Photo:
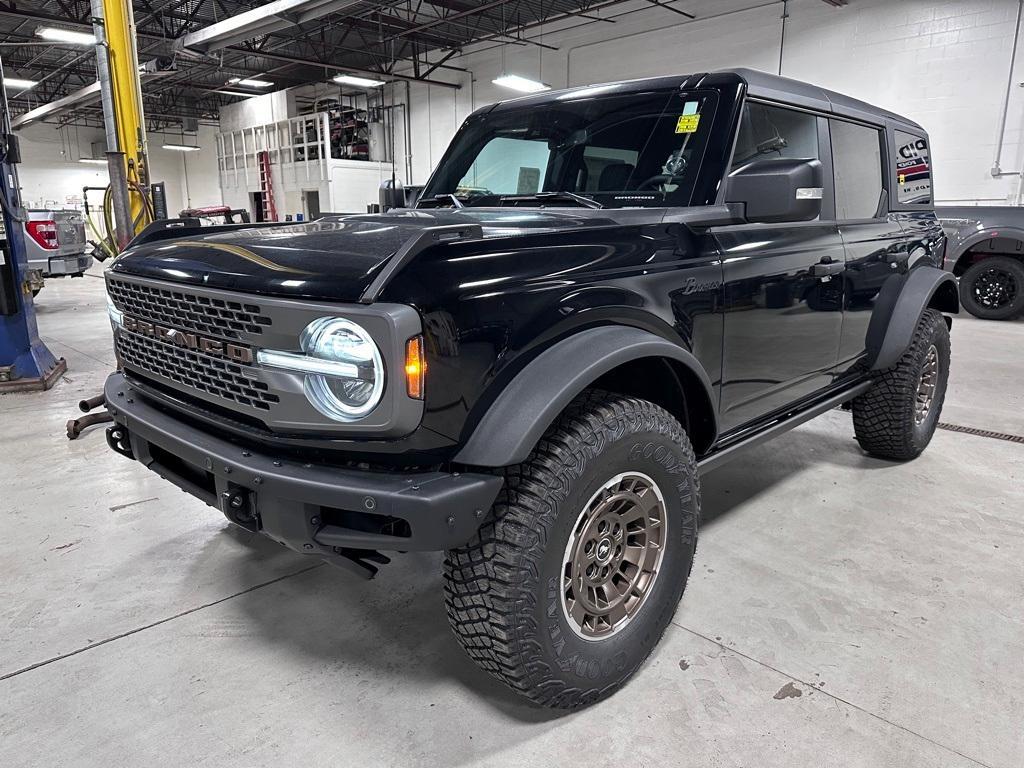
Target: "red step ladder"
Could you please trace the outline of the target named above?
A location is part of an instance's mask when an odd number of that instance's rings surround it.
[[[262,196],[262,221],[277,221],[277,215],[273,192],[273,185],[269,151],[260,151],[257,156],[259,165],[260,185]]]

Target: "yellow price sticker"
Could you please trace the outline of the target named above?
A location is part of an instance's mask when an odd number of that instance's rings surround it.
[[[687,134],[695,132],[699,126],[700,114],[697,114],[687,114],[679,116],[676,125],[675,134]]]

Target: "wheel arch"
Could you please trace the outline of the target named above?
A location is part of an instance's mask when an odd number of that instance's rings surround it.
[[[574,398],[586,389],[598,386],[620,394],[642,397],[662,406],[679,419],[688,433],[698,455],[709,449],[717,437],[717,415],[710,379],[698,360],[686,349],[649,331],[626,326],[604,326],[584,330],[556,343],[540,354],[513,378],[484,414],[455,458],[458,463],[472,466],[497,467],[513,465],[525,460],[542,435]]]
[[[924,266],[913,269],[906,275],[893,275],[880,289],[868,328],[866,341],[868,367],[872,370],[885,370],[896,363],[910,344],[916,327],[926,309],[932,308],[944,313],[958,314],[960,306],[956,280],[952,274],[934,267]]]
[[[952,260],[954,264],[952,271],[956,277],[960,277],[973,264],[976,254],[971,250],[981,244],[991,240],[1004,240],[1013,241],[1021,244],[1021,249],[1014,253],[992,252],[985,252],[980,258],[999,256],[1006,256],[1024,262],[1024,230],[1012,228],[1000,228],[996,230],[988,230],[974,235],[959,242],[952,257],[947,259],[947,264]]]

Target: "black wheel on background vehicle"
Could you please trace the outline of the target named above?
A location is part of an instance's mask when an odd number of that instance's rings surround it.
[[[699,486],[693,449],[681,424],[667,411],[647,401],[591,390],[576,400],[544,435],[527,461],[507,471],[505,487],[494,506],[491,518],[467,546],[447,552],[444,565],[446,606],[452,628],[467,653],[480,666],[538,704],[567,709],[588,705],[614,692],[638,669],[657,643],[671,619],[692,567],[700,509]]]
[[[937,425],[947,386],[950,357],[950,342],[948,326],[940,312],[928,308],[923,314],[916,328],[910,345],[897,364],[880,375],[871,389],[853,400],[852,407],[856,438],[863,449],[872,455],[893,460],[908,460],[916,457],[928,446]]]
[[[1024,312],[1024,263],[1014,258],[1002,256],[995,256],[980,260],[967,269],[960,279],[960,297],[964,308],[973,315],[982,319],[999,320],[1011,319]]]

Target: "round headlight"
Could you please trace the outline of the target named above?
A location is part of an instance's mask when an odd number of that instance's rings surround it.
[[[302,333],[301,344],[306,356],[343,364],[346,375],[329,375],[325,373],[308,373],[305,379],[304,387],[307,398],[319,411],[333,420],[350,421],[363,417],[375,408],[381,399],[384,387],[384,365],[378,348],[367,332],[358,324],[342,318],[322,318],[309,324]]]

